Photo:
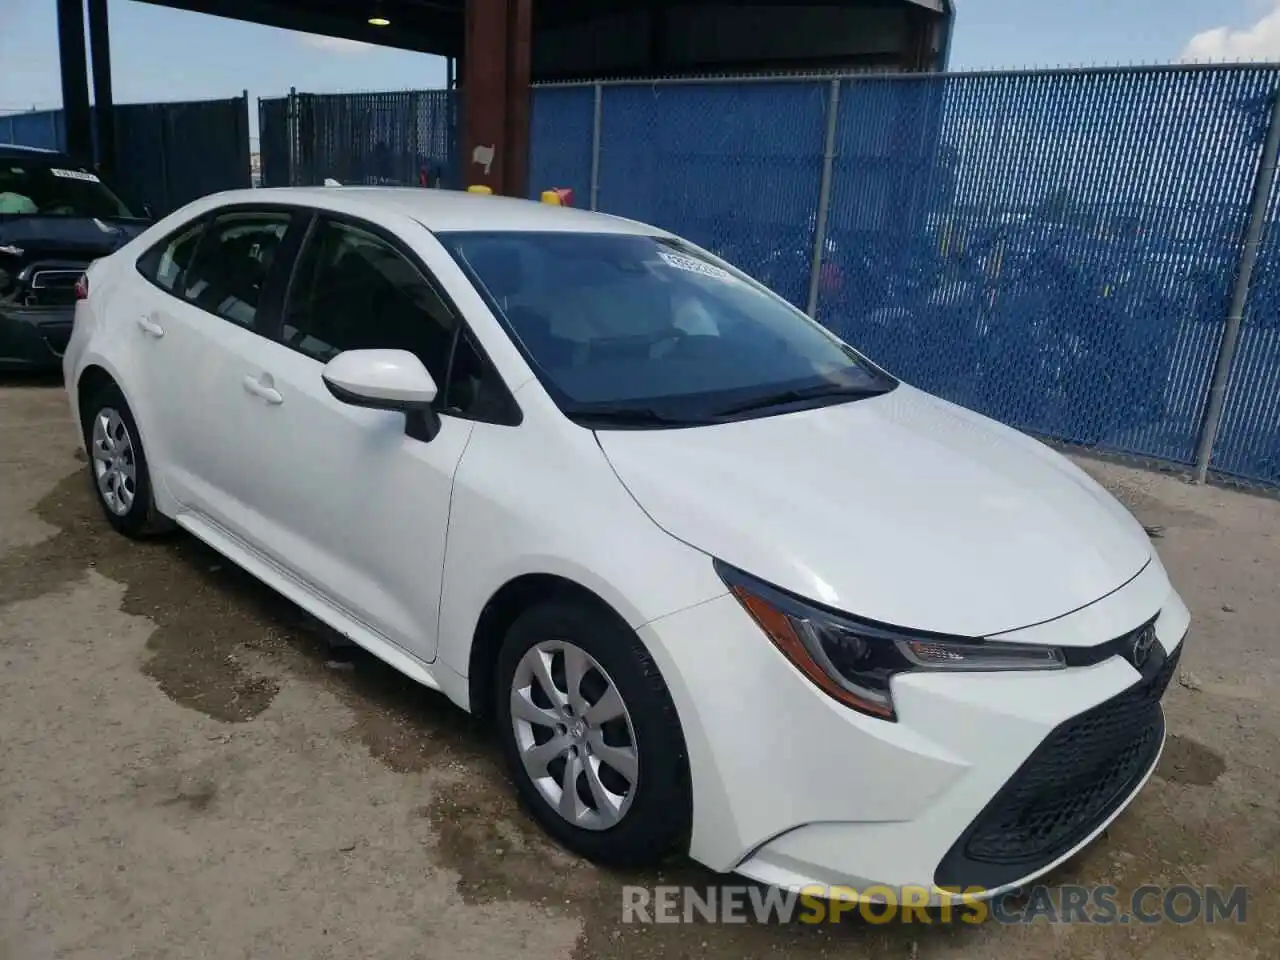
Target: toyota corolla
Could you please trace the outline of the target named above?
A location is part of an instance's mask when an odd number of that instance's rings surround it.
[[[347,188],[227,192],[189,204],[87,269],[64,362],[67,392],[106,521],[127,537],[183,528],[393,667],[495,724],[518,792],[533,817],[565,847],[602,864],[640,864],[682,851],[709,867],[786,888],[877,883],[998,893],[1042,874],[1094,839],[1146,783],[1165,742],[1161,697],[1176,666],[1190,618],[1142,527],[1086,473],[1035,440],[901,382],[732,265],[662,229],[598,214],[503,198],[438,191]]]

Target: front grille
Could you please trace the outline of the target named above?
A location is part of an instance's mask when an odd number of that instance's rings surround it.
[[[36,269],[32,274],[30,286],[34,289],[73,289],[83,271],[78,269],[46,269]]]
[[[934,878],[937,886],[996,888],[1012,882],[1053,861],[1084,840],[1131,794],[1155,760],[1164,737],[1164,719],[1160,701],[1175,671],[1181,651],[1181,644],[1172,655],[1154,654],[1142,679],[1115,697],[1063,723],[1053,731],[1002,788],[943,859]]]
[[[75,304],[75,285],[89,264],[69,261],[44,261],[29,266],[25,272],[28,293],[25,298],[25,305],[34,307],[43,306],[66,306]]]

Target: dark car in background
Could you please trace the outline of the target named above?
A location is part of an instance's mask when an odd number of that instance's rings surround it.
[[[33,148],[0,144],[0,370],[59,370],[62,355],[71,333],[78,280],[92,261],[113,252],[144,229],[150,220],[124,203],[92,169],[63,154]]]

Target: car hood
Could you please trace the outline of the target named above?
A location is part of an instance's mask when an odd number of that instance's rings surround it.
[[[1102,598],[1130,580],[1152,559],[1152,547],[1143,529],[1115,499],[1069,460],[1023,434],[903,384],[884,396],[789,414],[690,429],[598,431],[597,439],[618,477],[653,520],[674,537],[766,581],[832,607],[888,624],[962,636],[989,636],[1056,618]]]
[[[51,257],[98,257],[108,255],[141,233],[148,224],[140,221],[103,220],[92,218],[30,215],[9,217],[0,216],[0,267],[10,258],[21,258],[24,262]]]

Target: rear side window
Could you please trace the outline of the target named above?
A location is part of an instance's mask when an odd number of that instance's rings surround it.
[[[206,224],[202,221],[183,228],[152,248],[138,260],[137,268],[144,277],[168,292],[176,292],[178,281],[190,263]]]
[[[271,211],[229,213],[216,217],[205,232],[192,262],[182,274],[180,288],[182,298],[202,309],[246,328],[253,327],[264,288],[277,252],[291,221],[290,213]]]

